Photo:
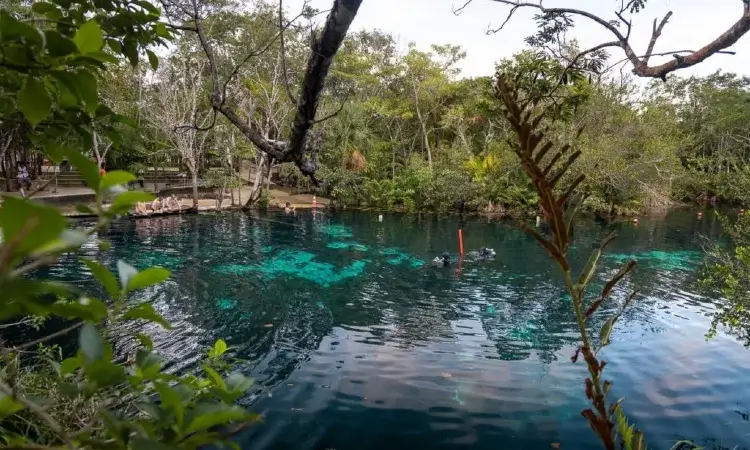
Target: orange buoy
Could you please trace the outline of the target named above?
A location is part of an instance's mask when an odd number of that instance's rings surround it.
[[[463,240],[462,229],[458,229],[459,249],[459,253],[462,257],[464,254],[464,249]]]

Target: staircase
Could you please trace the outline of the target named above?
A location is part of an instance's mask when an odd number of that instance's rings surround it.
[[[57,187],[86,187],[86,184],[81,174],[77,171],[71,171],[69,172],[63,172],[57,174]],[[46,180],[54,176],[54,174],[47,175],[43,175]],[[54,187],[55,183],[53,181],[50,186]]]

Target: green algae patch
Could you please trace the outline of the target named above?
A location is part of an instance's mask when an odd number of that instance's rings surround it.
[[[390,256],[390,258],[386,259],[386,262],[391,265],[397,266],[405,264],[412,268],[418,268],[422,267],[425,263],[424,261],[411,255],[396,248],[386,248],[379,251],[382,256]]]
[[[217,267],[216,271],[227,274],[259,273],[269,280],[282,276],[292,276],[312,282],[324,287],[328,287],[333,284],[362,275],[369,260],[359,260],[341,268],[337,268],[334,264],[316,261],[314,253],[292,250],[282,250],[271,258],[259,264],[251,265],[226,265]]]
[[[368,251],[369,247],[363,244],[352,242],[346,242],[339,241],[335,242],[328,243],[326,248],[335,249],[353,249],[359,251]]]
[[[634,260],[638,263],[665,270],[684,270],[689,271],[694,269],[700,263],[702,255],[700,252],[687,250],[669,252],[665,251],[654,250],[654,251],[635,253],[637,254],[624,254],[620,253],[610,254],[609,258],[619,262],[624,263],[630,260]]]
[[[216,304],[219,309],[227,310],[232,309],[237,305],[237,301],[232,299],[223,298],[219,298],[221,299],[217,300]]]
[[[325,234],[332,238],[340,239],[353,237],[353,234],[350,228],[342,225],[328,224],[330,225],[325,225],[320,228],[320,231]]]

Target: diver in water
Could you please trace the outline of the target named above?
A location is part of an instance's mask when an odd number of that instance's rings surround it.
[[[476,260],[488,260],[494,257],[496,253],[493,249],[482,246],[478,251],[472,251],[467,255]]]
[[[442,255],[432,260],[431,264],[435,266],[441,266],[446,267],[450,265],[450,256],[448,252],[444,252]]]

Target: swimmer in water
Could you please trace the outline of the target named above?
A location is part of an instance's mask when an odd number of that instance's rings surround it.
[[[449,253],[445,252],[442,255],[432,260],[431,264],[435,266],[441,266],[446,267],[450,265],[450,257]]]
[[[496,253],[493,249],[485,247],[481,247],[478,251],[469,252],[469,256],[475,259],[482,260],[488,260],[494,257]]]

